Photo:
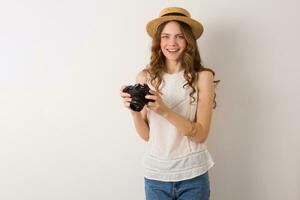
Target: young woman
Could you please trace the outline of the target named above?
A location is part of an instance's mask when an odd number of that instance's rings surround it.
[[[214,164],[205,144],[210,128],[213,109],[216,107],[215,94],[215,86],[220,81],[214,81],[214,71],[201,65],[201,60],[196,41],[201,36],[203,29],[201,23],[191,18],[190,14],[187,10],[177,7],[168,7],[161,11],[159,17],[149,22],[146,28],[149,35],[153,38],[151,50],[151,59],[149,65],[137,74],[135,83],[148,84],[150,88],[150,94],[145,98],[155,100],[145,105],[141,112],[130,110],[136,130],[140,137],[146,141],[148,147],[143,160],[145,175],[145,191],[147,200],[171,200],[175,199],[182,200],[208,200],[210,195],[210,188],[208,171]],[[125,107],[129,108],[131,100],[130,94],[122,92],[125,86],[122,86],[120,94],[123,100]]]

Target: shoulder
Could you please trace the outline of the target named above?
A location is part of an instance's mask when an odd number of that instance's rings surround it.
[[[215,73],[212,69],[208,68],[204,68],[199,72],[198,73],[198,84],[199,82],[208,81],[213,81],[214,79]]]
[[[215,75],[214,69],[213,71],[211,68],[203,67],[198,73],[199,77],[200,75],[203,76],[210,76],[214,77]]]
[[[198,71],[198,76],[197,85],[198,89],[203,91],[204,90],[209,90],[213,89],[214,83],[214,78],[215,74],[213,70],[208,68],[202,68],[204,69],[199,72]]]
[[[136,83],[147,83],[148,77],[148,70],[145,68],[143,69],[137,73],[136,78]]]

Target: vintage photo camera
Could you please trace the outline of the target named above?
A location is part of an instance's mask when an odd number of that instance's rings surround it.
[[[143,84],[137,84],[133,85],[130,85],[124,88],[123,91],[130,94],[132,99],[130,104],[130,108],[135,111],[139,113],[148,102],[154,102],[154,100],[148,99],[145,98],[146,95],[151,94],[149,91],[150,89],[148,85],[147,84],[141,85]]]

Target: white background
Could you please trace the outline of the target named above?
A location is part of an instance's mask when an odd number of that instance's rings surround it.
[[[182,6],[189,10],[194,18],[202,22],[205,30],[198,42],[204,65],[216,71],[216,80],[221,80],[217,90],[217,108],[214,112],[208,147],[216,164],[210,171],[212,200],[300,200],[300,134],[299,115],[300,107],[299,55],[300,15],[298,11],[300,4],[297,0],[225,1],[198,0],[182,1],[130,1],[64,0],[46,1],[30,0],[26,1],[12,0],[0,2],[0,200],[94,200],[99,199],[118,200],[122,199],[139,200],[144,199],[144,191],[141,158],[145,149],[145,144],[136,133],[128,110],[123,107],[119,94],[120,85],[134,83],[136,73],[148,63],[150,56],[150,39],[146,33],[145,26],[148,21],[157,16],[160,10],[167,6]]]

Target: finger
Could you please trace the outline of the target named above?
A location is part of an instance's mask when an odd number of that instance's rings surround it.
[[[146,95],[145,98],[153,100],[157,100],[157,96],[153,95]]]
[[[122,85],[120,89],[121,93],[123,90],[126,86],[127,85]]]
[[[150,107],[152,107],[156,104],[153,102],[148,102],[147,106]]]
[[[124,92],[120,92],[120,96],[124,98],[125,97],[130,97],[132,96],[128,93]]]
[[[125,102],[129,102],[130,103],[132,99],[132,98],[125,97],[123,100]]]
[[[129,108],[130,107],[130,103],[128,102],[126,102],[124,103],[125,107]]]
[[[153,95],[160,96],[158,92],[150,89],[149,92]]]
[[[125,92],[122,91],[125,89],[126,85],[122,85],[120,89],[120,96],[123,97],[129,96],[127,95],[129,94],[130,97],[130,94]]]
[[[153,90],[151,89],[148,91],[152,94],[156,94],[157,93]]]

